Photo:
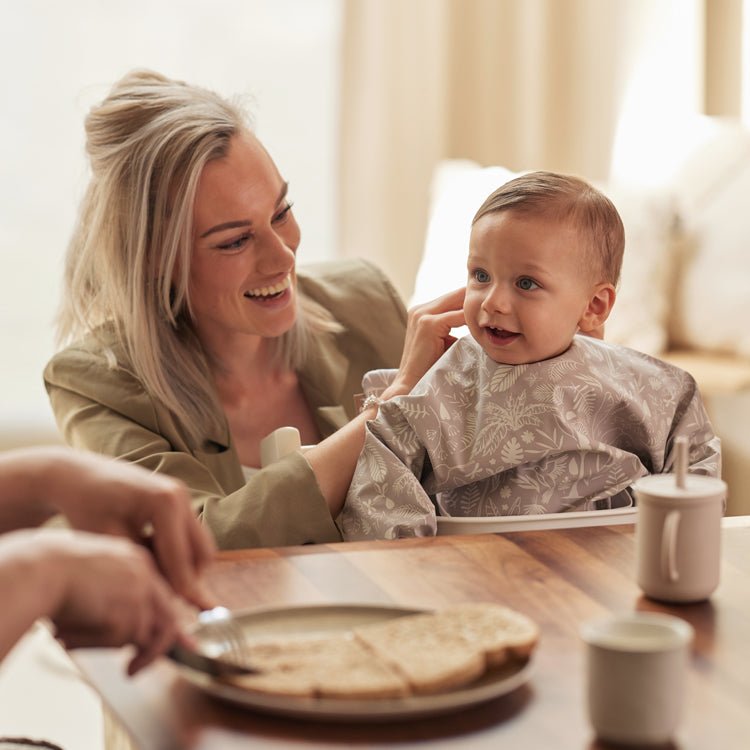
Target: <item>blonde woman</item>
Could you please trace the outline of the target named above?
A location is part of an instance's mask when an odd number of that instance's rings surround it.
[[[407,314],[391,284],[370,264],[352,260],[297,270],[296,253],[301,240],[287,184],[239,109],[212,92],[150,72],[138,71],[125,76],[85,119],[92,176],[69,248],[59,334],[66,347],[46,366],[45,380],[54,412],[66,442],[128,460],[181,479],[190,487],[196,508],[222,548],[334,541],[341,538],[334,520],[341,509],[363,441],[365,421],[377,414],[376,402],[357,415],[354,399],[366,370],[399,366],[397,378],[382,398],[407,393],[450,343],[450,328],[463,324],[463,289]],[[260,441],[281,426],[295,426],[310,448],[260,470]]]

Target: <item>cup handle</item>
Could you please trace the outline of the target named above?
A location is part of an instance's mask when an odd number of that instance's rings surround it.
[[[668,513],[665,519],[663,527],[661,550],[661,563],[662,575],[667,578],[670,582],[676,582],[679,578],[676,561],[677,534],[680,518],[680,513],[676,509]]]

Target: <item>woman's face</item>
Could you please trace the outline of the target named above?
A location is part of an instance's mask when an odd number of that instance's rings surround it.
[[[300,232],[287,197],[287,186],[270,157],[253,134],[241,131],[231,139],[227,155],[206,165],[199,180],[194,207],[194,236],[189,282],[189,291],[194,325],[204,344],[230,341],[231,335],[244,334],[265,337],[277,337],[289,330],[295,322],[296,312],[295,254],[300,240]]]

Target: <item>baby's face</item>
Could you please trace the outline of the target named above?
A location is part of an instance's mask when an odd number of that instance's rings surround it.
[[[527,216],[510,211],[486,214],[472,227],[468,265],[468,278],[464,309],[467,325],[472,335],[494,361],[507,364],[522,364],[544,360],[559,355],[568,348],[590,301],[594,286],[583,259],[584,253],[579,236],[568,224],[547,217]]]

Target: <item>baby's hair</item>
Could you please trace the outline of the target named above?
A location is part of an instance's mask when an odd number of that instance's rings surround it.
[[[569,221],[580,234],[585,243],[584,260],[591,268],[601,274],[602,278],[597,280],[617,285],[619,279],[625,242],[624,229],[619,213],[610,199],[587,182],[577,177],[544,171],[537,171],[524,174],[506,183],[492,193],[484,202],[473,217],[472,225],[485,215],[498,212],[509,211],[530,216],[547,217],[563,221]]]

